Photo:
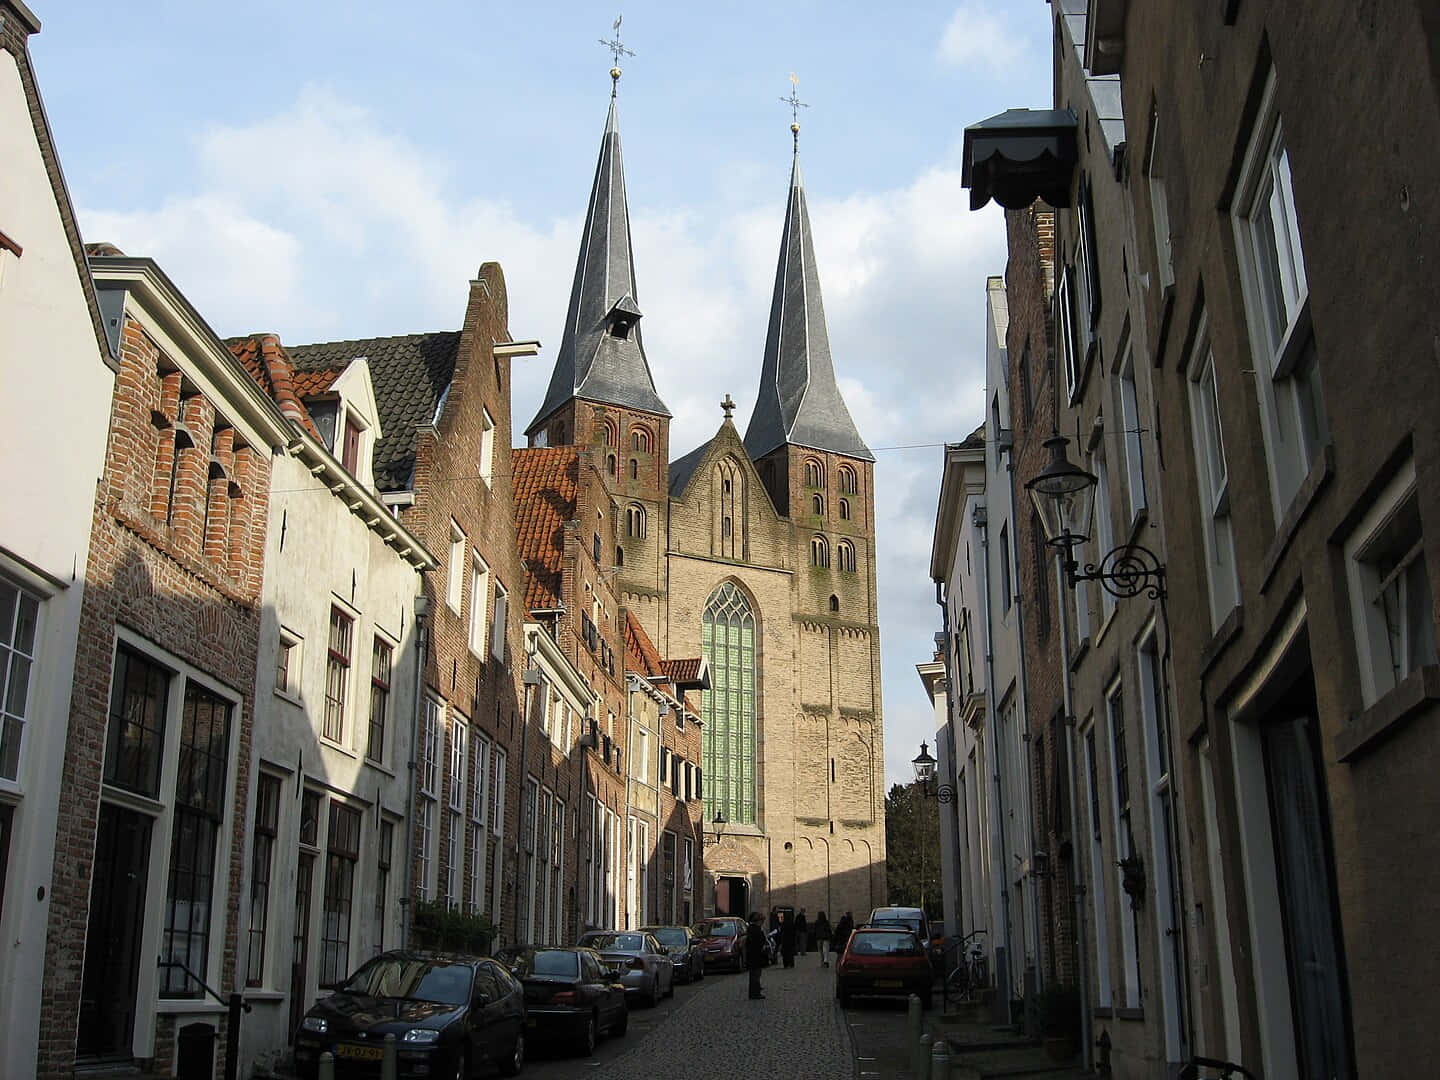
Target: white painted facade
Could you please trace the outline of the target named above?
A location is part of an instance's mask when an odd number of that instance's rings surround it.
[[[0,699],[9,698],[0,739],[0,955],[0,1029],[6,1075],[33,1075],[40,1018],[40,1000],[58,800],[68,724],[84,573],[87,564],[96,485],[101,474],[114,380],[113,361],[99,342],[87,295],[92,288],[64,228],[71,211],[66,193],[52,183],[40,148],[49,131],[37,132],[15,55],[0,49],[0,232],[9,243],[0,242],[0,486],[6,497],[0,523],[0,634]],[[15,642],[15,600],[35,615],[34,632]]]
[[[294,424],[288,451],[273,459],[259,646],[247,837],[245,907],[238,944],[244,995],[253,1008],[242,1024],[242,1075],[256,1065],[269,1068],[288,1053],[293,1017],[314,1002],[337,971],[350,972],[379,951],[400,946],[411,758],[416,722],[416,598],[421,592],[421,574],[437,562],[384,507],[370,487],[371,455],[380,431],[366,364],[353,362],[332,386],[344,408],[336,415],[352,414],[364,430],[355,479],[316,436]],[[297,898],[302,862],[308,866],[308,922],[297,927]],[[332,617],[346,624],[345,663],[332,663]],[[359,825],[353,859],[342,828],[332,834],[331,817]],[[329,889],[332,865],[351,875],[349,894]],[[382,733],[372,746],[372,711],[378,698],[384,702]],[[336,670],[345,695],[339,708],[327,699]],[[315,816],[313,835],[302,835],[302,817]],[[259,799],[259,784],[267,783],[277,799]],[[306,960],[298,969],[293,960],[303,940]]]

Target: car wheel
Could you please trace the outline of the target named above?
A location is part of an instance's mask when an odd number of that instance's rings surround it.
[[[468,1064],[467,1055],[463,1047],[457,1055],[453,1077],[457,1080],[468,1080],[470,1074]]]
[[[580,1033],[577,1043],[577,1049],[586,1057],[593,1055],[598,1039],[598,1020],[594,1012],[587,1016],[584,1028]]]
[[[525,1039],[523,1031],[517,1033],[511,1053],[499,1066],[500,1074],[506,1076],[514,1076],[520,1073],[524,1065],[525,1059]]]

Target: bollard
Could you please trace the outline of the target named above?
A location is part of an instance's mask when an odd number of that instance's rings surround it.
[[[385,1035],[384,1042],[380,1076],[381,1080],[397,1080],[398,1074],[398,1054],[396,1037],[393,1032]]]
[[[918,1069],[915,1075],[917,1080],[930,1080],[930,1071],[931,1065],[933,1036],[928,1032],[921,1036],[918,1046]]]
[[[907,1045],[910,1049],[911,1067],[912,1076],[919,1076],[918,1056],[919,1052],[919,1043],[923,1028],[922,1011],[920,1000],[917,995],[911,994],[908,999]]]
[[[931,1064],[929,1076],[929,1080],[950,1080],[951,1061],[948,1044],[943,1040],[935,1041],[931,1050]]]
[[[331,1052],[325,1051],[320,1054],[317,1070],[316,1080],[334,1080],[334,1058]]]

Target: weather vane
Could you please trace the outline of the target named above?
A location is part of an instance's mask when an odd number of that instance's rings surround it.
[[[620,34],[623,15],[618,15],[612,26],[614,34],[613,39],[599,39],[600,43],[612,53],[612,66],[610,73],[612,80],[612,98],[615,94],[618,84],[618,80],[622,73],[619,64],[621,56],[635,56],[634,52],[624,47]]]
[[[792,73],[788,76],[791,83],[791,90],[788,97],[783,97],[779,100],[791,106],[792,116],[791,131],[798,150],[798,134],[800,127],[798,121],[799,109],[803,107],[807,109],[810,105],[799,100],[798,95],[798,74]]]

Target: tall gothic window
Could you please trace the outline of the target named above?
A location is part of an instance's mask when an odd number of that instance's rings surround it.
[[[702,648],[712,674],[713,687],[704,697],[703,772],[708,781],[704,788],[705,820],[711,820],[718,809],[729,822],[755,823],[756,819],[756,617],[744,593],[732,582],[724,582],[710,597],[702,618]]]

